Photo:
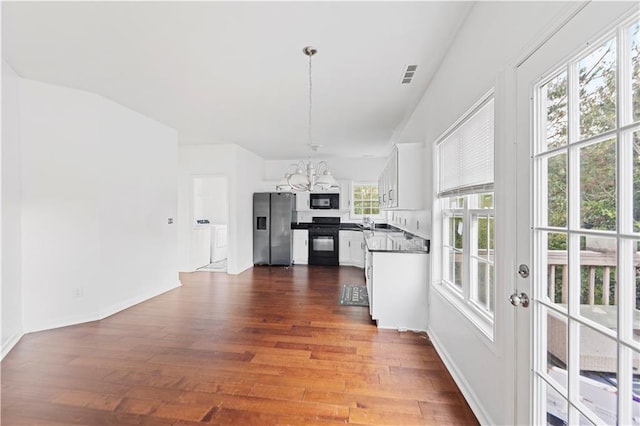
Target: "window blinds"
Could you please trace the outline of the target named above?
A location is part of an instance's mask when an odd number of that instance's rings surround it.
[[[494,172],[494,105],[493,96],[475,109],[447,134],[441,140],[438,145],[439,186],[438,195],[443,197],[490,191],[493,190]]]

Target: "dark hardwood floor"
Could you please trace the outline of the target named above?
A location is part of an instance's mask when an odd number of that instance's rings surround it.
[[[2,362],[1,425],[112,425],[293,424],[478,424],[474,416],[425,334],[376,329],[366,307],[338,306],[338,296],[343,284],[364,284],[361,268],[297,266],[293,267],[257,267],[233,277],[222,273],[198,272],[181,275],[183,286],[101,321],[26,335]]]

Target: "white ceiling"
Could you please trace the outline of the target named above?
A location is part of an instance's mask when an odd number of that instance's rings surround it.
[[[319,153],[324,157],[386,156],[393,142],[421,141],[422,134],[403,134],[404,127],[472,4],[465,2],[44,2],[2,2],[2,56],[20,76],[97,93],[177,129],[181,144],[236,143],[267,159],[288,159],[308,155],[307,138],[308,92],[308,58],[301,53],[304,46],[313,45],[320,51],[313,58],[313,78],[312,143],[323,145]],[[411,85],[400,84],[406,65],[419,65]]]

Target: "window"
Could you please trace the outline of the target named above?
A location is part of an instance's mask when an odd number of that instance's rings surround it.
[[[380,212],[378,194],[378,187],[377,183],[373,184],[369,183],[353,183],[352,188],[352,205],[351,218],[360,218],[368,216],[376,217],[380,216]]]
[[[494,195],[493,191],[494,169],[494,108],[493,95],[489,94],[460,119],[437,143],[438,181],[438,193],[442,218],[441,225],[442,271],[439,289],[489,337],[493,339],[493,318],[495,303]]]

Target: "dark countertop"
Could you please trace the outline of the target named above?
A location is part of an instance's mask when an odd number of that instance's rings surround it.
[[[344,222],[340,223],[339,230],[349,230],[360,231],[364,230],[362,224],[358,223],[348,223]],[[385,232],[389,232],[393,231],[398,232],[402,232],[401,230],[391,225],[385,224],[376,224],[375,227],[376,231]],[[310,228],[314,224],[307,222],[300,222],[296,223],[291,223],[291,229],[296,230],[305,230]]]
[[[306,223],[300,222],[298,223],[291,223],[291,229],[294,230],[300,229],[305,230],[310,228],[311,223]]]
[[[364,231],[365,242],[368,251],[375,252],[406,253],[428,254],[430,251],[430,240],[419,237],[409,233],[401,231],[397,232],[393,231]]]
[[[388,224],[375,224],[375,230],[365,230],[360,223],[341,223],[339,229],[344,230],[363,231],[366,244],[369,251],[374,252],[411,253],[417,253],[428,254],[430,251],[430,240],[419,237]],[[291,229],[296,230],[307,230],[314,224],[306,222],[291,223]]]
[[[362,225],[358,223],[341,223],[339,229],[342,230],[347,230],[362,231],[363,229]]]

